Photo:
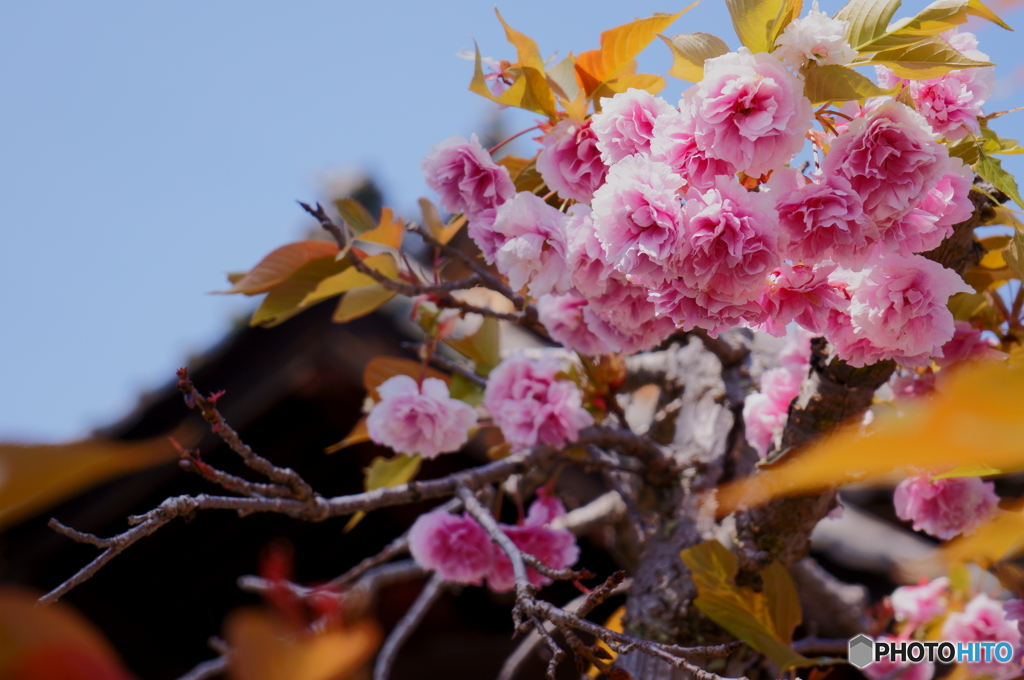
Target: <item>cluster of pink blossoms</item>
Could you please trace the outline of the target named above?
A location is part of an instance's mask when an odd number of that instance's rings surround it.
[[[450,397],[449,388],[442,379],[426,378],[420,383],[408,375],[396,375],[383,382],[376,390],[381,398],[367,416],[367,431],[374,442],[391,448],[399,453],[434,458],[443,453],[458,451],[467,441],[469,430],[478,422],[474,409],[465,403]]]
[[[427,569],[436,571],[446,581],[465,584],[480,585],[486,580],[488,586],[497,592],[505,592],[514,588],[514,575],[511,561],[500,547],[492,542],[486,532],[475,519],[467,515],[455,515],[444,512],[432,512],[420,516],[409,531],[410,552],[418,564]],[[579,550],[574,535],[565,529],[554,529],[549,524],[567,513],[561,501],[541,489],[536,500],[531,505],[523,522],[518,525],[498,525],[519,549],[537,558],[545,565],[556,570],[568,569],[578,560]],[[539,587],[549,584],[552,580],[529,567],[527,573],[532,584]]]
[[[676,329],[704,328],[713,336],[736,325],[757,328],[781,337],[790,322],[828,338],[838,356],[858,367],[890,358],[906,366],[920,366],[941,355],[955,328],[946,304],[952,294],[971,290],[955,272],[918,255],[934,248],[973,212],[968,196],[974,174],[939,142],[976,129],[989,77],[981,68],[955,71],[939,79],[908,84],[919,112],[886,97],[850,107],[833,132],[813,132],[814,115],[799,68],[809,64],[845,64],[855,55],[845,40],[847,24],[814,10],[785,29],[774,53],[751,53],[747,48],[705,61],[704,79],[686,91],[677,106],[636,88],[602,100],[600,112],[585,120],[561,119],[546,135],[535,165],[555,198],[515,191],[510,176],[476,141],[454,138],[434,148],[422,163],[429,185],[437,191],[446,210],[467,213],[470,233],[487,259],[518,288],[539,299],[542,320],[557,341],[584,354],[649,350]],[[787,166],[813,137],[824,154],[812,175]],[[972,35],[951,33],[945,36],[968,56],[978,56]]]

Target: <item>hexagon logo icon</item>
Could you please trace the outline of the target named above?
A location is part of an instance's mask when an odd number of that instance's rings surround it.
[[[848,659],[850,663],[861,670],[873,661],[873,651],[874,643],[872,639],[862,634],[849,640],[848,651]]]

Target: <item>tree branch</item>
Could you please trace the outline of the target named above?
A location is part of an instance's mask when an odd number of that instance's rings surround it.
[[[425,585],[418,598],[398,622],[387,638],[378,654],[373,675],[373,680],[388,680],[395,659],[400,648],[419,624],[429,609],[444,591],[445,587],[445,582],[436,572]]]

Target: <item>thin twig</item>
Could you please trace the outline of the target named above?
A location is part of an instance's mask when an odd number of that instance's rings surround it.
[[[221,656],[210,660],[202,662],[197,665],[190,671],[177,680],[205,680],[223,674],[228,671],[229,663],[229,658],[226,656]]]
[[[558,666],[565,657],[565,653],[546,629],[541,621],[536,616],[531,617],[534,624],[534,630],[537,630],[551,651],[552,657],[549,661],[546,672],[546,677],[549,680],[556,680],[556,674]]]
[[[207,480],[229,491],[252,497],[277,498],[285,498],[293,496],[293,490],[286,486],[253,482],[217,469],[204,462],[201,458],[198,449],[189,450],[182,447],[171,437],[172,444],[178,449],[180,456],[179,467],[187,472],[197,474]]]
[[[426,584],[417,599],[406,613],[398,622],[384,643],[377,657],[373,675],[373,680],[388,680],[393,664],[398,652],[402,645],[421,622],[428,610],[442,593],[445,587],[445,582],[436,572]]]
[[[608,577],[605,582],[596,588],[587,596],[585,600],[575,611],[575,615],[579,617],[585,617],[591,613],[594,609],[605,601],[625,580],[627,576],[625,570],[619,570]]]
[[[486,386],[487,382],[485,378],[475,373],[471,370],[456,362],[448,359],[435,353],[430,355],[429,359],[430,363],[439,368],[445,370],[455,373],[476,384],[482,386]],[[399,345],[405,349],[410,349],[419,353],[424,347],[424,343],[412,342],[404,342]]]

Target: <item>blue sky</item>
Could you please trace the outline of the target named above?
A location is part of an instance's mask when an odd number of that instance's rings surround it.
[[[377,1],[205,2],[6,2],[0,24],[0,316],[0,440],[54,441],[80,436],[127,413],[141,392],[165,384],[189,355],[211,347],[254,302],[206,293],[224,288],[224,272],[249,268],[271,249],[300,237],[306,221],[294,201],[315,199],[330,175],[362,167],[377,178],[393,207],[412,218],[417,196],[429,195],[418,164],[433,143],[479,130],[495,106],[466,90],[473,65],[453,56],[476,38],[485,56],[514,58],[489,3],[464,0],[435,3]],[[500,7],[508,23],[537,40],[544,55],[597,48],[599,32],[641,16],[682,9],[659,0],[622,3],[516,1]],[[1024,105],[1024,95],[1008,84],[1019,59],[1013,46],[1018,36],[984,26],[981,47],[1001,66],[1002,96],[988,110]],[[667,32],[712,31],[737,46],[721,0],[706,0]],[[659,40],[641,58],[641,69],[665,73],[671,58]],[[532,125],[530,115],[510,113],[506,124],[511,131]],[[674,102],[685,84],[671,78],[663,96]],[[994,126],[1009,137],[1021,119],[1006,117]],[[1009,11],[1007,21],[1024,27],[1023,14]],[[821,8],[833,13],[843,3],[829,0]],[[927,4],[908,1],[902,16]],[[1024,163],[1006,164],[1020,174]]]

